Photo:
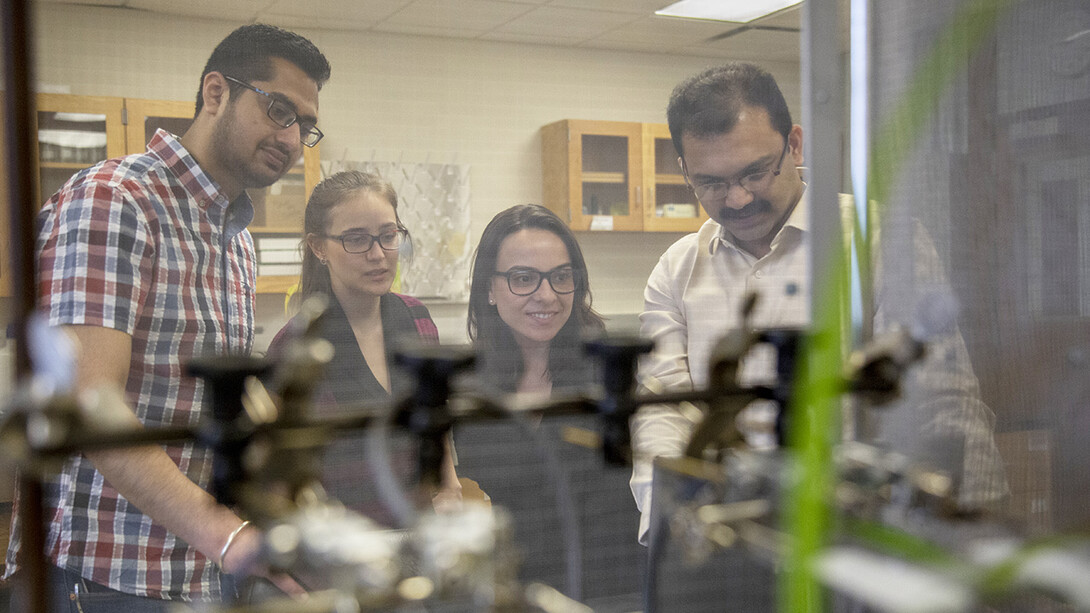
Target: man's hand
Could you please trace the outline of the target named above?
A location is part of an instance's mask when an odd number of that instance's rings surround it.
[[[226,573],[239,576],[254,576],[264,578],[286,594],[298,599],[307,597],[306,590],[288,574],[271,570],[261,562],[260,555],[263,536],[259,529],[251,525],[246,525],[236,536],[227,549],[223,558],[220,562],[222,570]]]

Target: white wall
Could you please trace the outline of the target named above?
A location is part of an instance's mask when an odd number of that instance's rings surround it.
[[[332,65],[332,78],[321,93],[319,124],[326,136],[321,145],[322,159],[455,162],[470,165],[473,241],[494,214],[514,204],[542,201],[540,126],[564,118],[663,122],[668,95],[677,82],[721,59],[594,50],[425,37],[299,29],[325,53]],[[239,23],[151,15],[143,11],[38,4],[38,82],[75,94],[187,100],[195,97],[200,73],[212,48]],[[658,256],[679,234],[596,233],[579,235],[588,262],[596,308],[626,324],[641,307],[643,285]],[[432,307],[444,341],[464,341],[464,305],[437,305]],[[795,115],[799,116],[799,65],[770,63],[766,67],[776,75]],[[259,320],[266,330],[257,343],[260,350],[283,321],[282,297],[263,297],[259,304]]]

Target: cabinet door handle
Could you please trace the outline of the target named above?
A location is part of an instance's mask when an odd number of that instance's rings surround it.
[[[641,196],[642,186],[636,186],[636,196],[635,201],[637,205],[641,205]]]

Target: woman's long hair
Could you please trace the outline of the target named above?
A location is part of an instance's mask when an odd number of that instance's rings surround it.
[[[355,170],[339,172],[321,181],[314,189],[306,206],[304,220],[304,235],[302,241],[303,258],[298,291],[294,300],[299,304],[308,297],[318,293],[332,296],[331,280],[328,268],[320,262],[307,243],[307,236],[311,234],[322,235],[327,233],[329,225],[330,211],[358,191],[367,190],[386,200],[392,205],[398,227],[404,229],[397,214],[398,204],[398,196],[392,185],[380,176]]]
[[[568,320],[550,343],[549,367],[554,389],[576,385],[585,381],[588,375],[582,347],[583,338],[604,331],[603,318],[593,310],[586,263],[575,236],[563,221],[547,208],[534,204],[525,204],[512,207],[496,215],[484,230],[474,258],[467,322],[467,331],[478,352],[480,363],[478,370],[483,382],[505,392],[513,392],[524,369],[522,354],[512,333],[500,317],[496,306],[488,303],[489,290],[492,286],[500,244],[510,235],[527,228],[544,230],[553,233],[565,244],[576,280],[572,311]]]

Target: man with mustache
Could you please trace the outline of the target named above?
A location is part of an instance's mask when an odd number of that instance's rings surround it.
[[[787,105],[772,75],[754,64],[738,62],[707,70],[676,86],[667,109],[669,129],[686,179],[710,219],[696,233],[685,236],[669,248],[648,278],[640,333],[656,342],[654,354],[641,365],[640,376],[644,384],[675,390],[707,387],[709,356],[716,342],[728,331],[741,327],[743,306],[751,292],[759,295],[748,325],[757,328],[807,328],[810,319],[809,210],[807,191],[798,169],[803,163],[803,129],[792,122]],[[980,399],[963,340],[952,322],[912,380],[905,408],[883,425],[885,435],[899,429],[911,433],[914,457],[926,456],[926,445],[959,448],[942,468],[951,469],[959,486],[958,503],[970,508],[993,503],[1008,492],[1001,462],[992,437],[993,415]],[[656,456],[680,457],[695,423],[674,406],[647,406],[632,422],[635,462],[630,486],[642,513],[639,537],[646,544],[651,504],[651,462]],[[912,237],[914,275],[920,286],[945,287],[945,272],[921,227]],[[746,357],[739,376],[742,384],[771,383],[775,373],[771,349],[759,347]],[[755,445],[773,444],[771,405],[757,402],[748,406],[748,423],[761,425],[746,440]],[[878,277],[874,317],[876,330],[891,329],[896,323],[886,311],[893,294],[884,293]]]
[[[181,138],[159,129],[143,153],[103,162],[78,173],[45,204],[38,218],[39,303],[51,326],[61,327],[77,340],[77,388],[88,391],[107,385],[122,389],[134,413],[126,416],[134,424],[151,428],[194,425],[210,412],[202,382],[183,373],[191,357],[218,354],[248,354],[253,344],[256,264],[253,241],[246,228],[255,213],[246,189],[270,186],[292,167],[306,146],[314,146],[322,136],[317,124],[319,90],[331,73],[328,61],[308,39],[273,26],[251,24],[234,30],[214,49],[201,76],[193,123]],[[253,573],[261,535],[231,509],[218,505],[209,493],[212,454],[205,448],[188,443],[87,452],[70,459],[46,489],[47,555],[52,565],[47,591],[51,609],[93,612],[167,611],[172,602],[218,601],[231,594],[224,575]],[[6,561],[9,574],[28,553],[13,537]],[[270,577],[287,591],[302,591],[290,578]]]

